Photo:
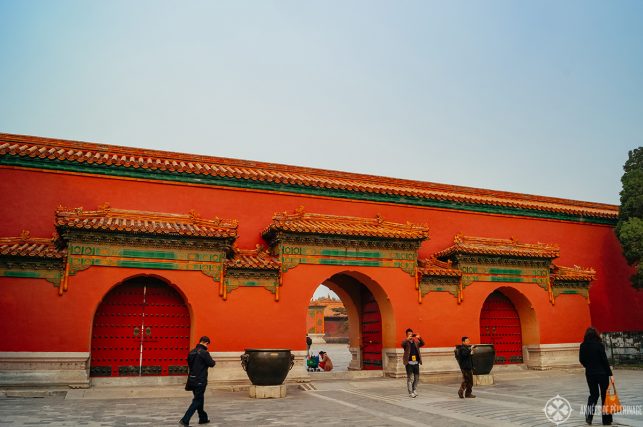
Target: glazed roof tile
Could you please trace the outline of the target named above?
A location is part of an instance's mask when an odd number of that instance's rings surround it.
[[[453,268],[450,260],[445,262],[439,260],[434,257],[429,257],[431,258],[418,259],[418,269],[419,273],[423,276],[446,276],[461,277],[462,275],[461,270]]]
[[[267,227],[262,234],[266,236],[279,231],[294,233],[313,234],[332,236],[357,236],[374,237],[390,239],[401,239],[422,240],[428,238],[429,231],[428,227],[411,223],[403,224],[386,221],[380,216],[373,218],[365,218],[345,216],[328,215],[304,212],[302,207],[291,213],[275,213],[272,224]]]
[[[10,134],[0,134],[0,156],[8,156],[112,166],[128,169],[142,169],[152,171],[166,171],[183,174],[202,175],[251,181],[276,183],[284,185],[343,190],[351,192],[381,194],[449,202],[467,204],[496,206],[601,218],[617,219],[619,207],[612,205],[578,201],[556,198],[416,181],[275,164],[125,147]]]
[[[466,236],[459,234],[454,237],[454,245],[433,255],[438,258],[446,258],[456,254],[481,255],[502,256],[551,259],[559,257],[559,248],[557,245],[541,243],[521,243],[514,239],[502,239]]]
[[[24,231],[20,237],[6,237],[0,238],[0,255],[4,256],[19,257],[45,258],[52,259],[60,259],[64,257],[64,253],[56,248],[55,242],[55,238],[32,238],[27,231]]]
[[[59,207],[56,213],[56,226],[61,228],[81,230],[97,230],[115,232],[124,232],[176,236],[188,236],[214,238],[236,238],[237,222],[233,220],[225,220],[217,218],[211,220],[203,219],[194,211],[187,214],[178,214],[114,209],[107,204],[96,210],[87,211],[82,208],[70,209]]]
[[[280,264],[276,258],[270,255],[270,254],[264,247],[258,247],[254,250],[235,249],[233,256],[231,259],[226,260],[226,268],[241,269],[266,270],[280,270]]]
[[[583,268],[579,266],[569,267],[559,266],[552,263],[551,270],[551,276],[554,281],[591,281],[595,279],[595,270],[592,268]]]

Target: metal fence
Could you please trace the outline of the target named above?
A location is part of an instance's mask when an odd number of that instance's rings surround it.
[[[616,366],[621,365],[643,365],[643,330],[636,332],[608,332],[603,334],[603,339],[605,343],[608,357],[611,364]]]

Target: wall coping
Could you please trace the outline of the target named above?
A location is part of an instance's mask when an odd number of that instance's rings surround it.
[[[0,360],[14,360],[18,361],[25,360],[36,360],[40,361],[57,360],[87,360],[90,356],[90,352],[34,352],[26,351],[24,352],[0,352]]]

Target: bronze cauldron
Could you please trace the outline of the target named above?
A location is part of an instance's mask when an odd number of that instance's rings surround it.
[[[241,357],[241,365],[246,372],[252,384],[262,386],[281,385],[294,365],[294,357],[289,349],[246,349],[244,354]]]
[[[495,358],[495,350],[493,344],[479,344],[472,346],[474,347],[474,351],[472,355],[473,373],[476,375],[486,375],[490,373],[493,367]]]

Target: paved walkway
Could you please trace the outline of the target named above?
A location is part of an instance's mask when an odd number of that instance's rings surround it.
[[[206,408],[214,425],[223,426],[287,425],[348,426],[554,426],[546,418],[543,409],[550,398],[559,395],[569,401],[573,410],[571,417],[562,426],[584,426],[583,416],[578,413],[587,396],[583,372],[553,371],[544,372],[526,371],[513,371],[496,375],[496,385],[474,388],[477,399],[459,399],[456,394],[457,383],[432,384],[422,383],[419,388],[419,397],[412,399],[405,393],[405,380],[383,378],[355,380],[314,381],[315,390],[307,391],[294,384],[289,386],[287,398],[272,400],[257,400],[249,398],[247,390],[241,391],[208,390],[206,400]],[[76,390],[56,396],[41,398],[9,397],[0,398],[0,426],[176,426],[180,417],[190,402],[189,394],[175,386],[158,388],[138,389],[104,388],[87,391]],[[643,371],[616,370],[621,402],[639,414],[615,416],[615,425],[643,426]],[[197,425],[196,415],[192,422]]]
[[[318,355],[319,351],[326,351],[333,362],[334,369],[332,370],[342,372],[347,371],[352,357],[351,353],[350,353],[348,344],[313,344],[310,349],[310,352],[315,355]]]

